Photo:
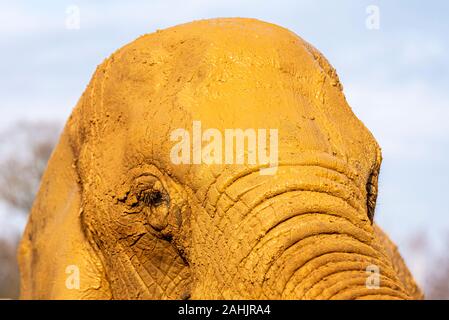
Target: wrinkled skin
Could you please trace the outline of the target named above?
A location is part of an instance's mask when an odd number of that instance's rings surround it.
[[[395,299],[421,298],[421,293],[393,244],[373,222],[381,153],[374,138],[348,107],[335,71],[318,51],[290,31],[274,25],[251,19],[218,19],[194,22],[143,36],[116,52],[100,65],[69,119],[44,176],[21,245],[19,257],[22,276],[21,298],[96,299]],[[170,132],[178,128],[190,129],[194,120],[200,120],[204,128],[279,128],[279,166],[275,175],[260,175],[258,165],[172,164]],[[67,266],[80,268],[80,290],[66,288]],[[380,288],[372,289],[365,286],[369,264],[380,268]]]

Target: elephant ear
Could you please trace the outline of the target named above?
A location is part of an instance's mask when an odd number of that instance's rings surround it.
[[[18,254],[21,277],[21,299],[107,299],[111,296],[101,262],[87,240],[82,228],[80,221],[82,193],[77,171],[74,143],[72,136],[78,138],[77,122],[76,112],[80,110],[78,105],[64,129],[59,142],[50,159],[46,170],[41,181],[40,189],[36,197],[20,246]]]
[[[400,254],[397,247],[391,240],[383,231],[380,227],[375,224],[374,226],[376,237],[385,249],[386,253],[389,258],[398,277],[403,284],[409,296],[416,300],[420,300],[424,299],[423,293],[419,287],[416,283],[413,277]]]

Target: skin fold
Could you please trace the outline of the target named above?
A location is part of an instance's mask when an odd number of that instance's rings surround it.
[[[373,221],[381,152],[374,138],[348,106],[335,70],[317,50],[293,33],[281,27],[252,19],[233,18],[196,21],[142,36],[114,53],[99,66],[69,119],[44,175],[20,247],[21,297],[25,299],[419,299],[422,295],[394,245]],[[172,131],[181,128],[191,131],[193,121],[201,121],[203,128],[216,128],[222,132],[228,128],[278,128],[278,167],[275,175],[260,175],[258,164],[174,164],[170,157]],[[380,285],[375,289],[366,287],[367,266],[378,266]],[[79,271],[79,289],[66,283],[74,267]]]

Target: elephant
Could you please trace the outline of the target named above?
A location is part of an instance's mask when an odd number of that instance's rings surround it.
[[[100,64],[68,119],[42,179],[20,246],[18,256],[21,274],[21,299],[291,299],[422,299],[423,295],[394,244],[374,221],[381,157],[381,150],[372,134],[354,114],[346,100],[336,71],[319,51],[294,33],[280,26],[250,18],[216,18],[196,21],[172,27],[142,36],[118,50]],[[235,130],[231,140],[219,141],[225,130]],[[269,148],[260,143],[268,131],[273,138]],[[269,150],[276,162],[262,161]],[[224,146],[232,154],[220,159]]]

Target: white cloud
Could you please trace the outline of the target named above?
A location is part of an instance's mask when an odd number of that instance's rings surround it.
[[[410,40],[403,45],[401,54],[402,58],[402,63],[406,65],[410,65],[427,64],[434,59],[439,59],[445,56],[446,50],[444,43],[437,39],[432,39],[431,37],[427,37],[421,41]]]
[[[0,15],[0,36],[10,38],[20,35],[33,34],[37,34],[50,31],[56,27],[54,17],[53,17],[44,11],[35,10],[21,5],[18,1],[11,4],[1,6]]]

